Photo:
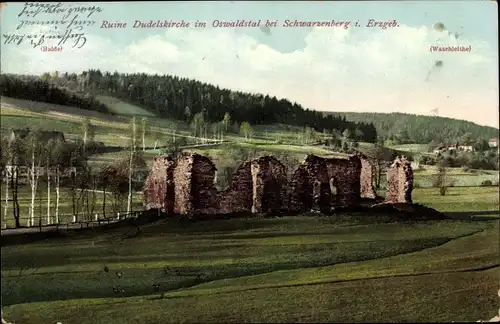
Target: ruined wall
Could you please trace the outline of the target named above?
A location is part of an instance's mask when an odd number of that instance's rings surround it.
[[[387,172],[387,191],[386,202],[391,203],[412,203],[412,199],[411,195],[413,188],[413,171],[411,166],[411,162],[405,157],[397,157]]]
[[[287,197],[286,193],[287,187],[286,170],[283,164],[275,158],[270,156],[265,156],[242,164],[237,170],[234,175],[229,188],[219,194],[219,213],[228,214],[228,213],[249,212],[256,213],[279,212],[287,209]]]
[[[271,156],[266,156],[253,160],[251,163],[252,187],[252,213],[282,212],[288,209],[287,196],[287,179],[285,166],[275,158]]]
[[[174,170],[177,162],[172,158],[168,156],[154,157],[153,165],[146,179],[144,187],[145,207],[146,210],[153,209],[159,209],[167,213],[172,214],[174,210],[175,193],[174,188]]]
[[[361,170],[362,166],[359,157],[354,155],[355,156],[349,156],[348,159],[327,159],[328,175],[333,180],[337,190],[337,193],[334,200],[334,207],[339,207],[348,208],[358,206],[360,202],[360,184]]]
[[[215,174],[217,170],[214,163],[207,157],[197,154],[193,154],[193,160],[191,178],[191,196],[193,200],[193,208],[195,213],[207,213],[211,214],[215,212],[218,207],[218,192],[215,186]]]
[[[360,194],[361,159],[357,156],[349,156],[347,159],[323,158],[313,155],[308,155],[303,163],[296,168],[294,175],[294,179],[291,184],[291,189],[289,209],[295,211],[313,210],[320,211],[328,211],[333,207],[352,207],[359,204]],[[335,186],[336,194],[332,196],[332,185]]]
[[[173,174],[175,190],[175,195],[174,212],[183,215],[189,214],[204,213],[217,208],[217,192],[214,183],[216,168],[212,161],[207,157],[197,154],[183,153],[178,160],[177,165]]]
[[[230,186],[225,190],[219,193],[219,211],[223,214],[245,212],[250,212],[252,207],[252,197],[253,187],[251,171],[251,162],[245,162],[238,168],[233,176]]]
[[[290,185],[289,205],[288,207],[290,211],[295,212],[302,211],[311,210],[312,206],[312,187],[309,182],[309,178],[307,169],[305,163],[301,163],[295,168],[292,179]]]
[[[183,153],[175,163],[170,157],[155,157],[153,167],[146,181],[144,192],[146,200],[146,209],[157,208],[173,213],[184,215],[201,214],[226,214],[242,212],[265,213],[288,211],[292,212],[314,210],[329,211],[334,207],[353,207],[359,204],[362,192],[366,197],[373,189],[368,175],[365,185],[361,183],[362,173],[371,173],[370,166],[366,164],[364,170],[362,160],[357,154],[344,159],[329,159],[311,155],[307,156],[304,162],[298,165],[289,186],[285,166],[278,160],[271,156],[262,157],[242,164],[236,171],[229,187],[225,191],[217,192],[214,184],[216,169],[210,158],[197,154]],[[332,186],[336,188],[332,194]]]
[[[368,158],[368,157],[362,154],[358,153],[357,155],[360,159],[361,163],[360,189],[361,198],[370,198],[374,199],[377,195],[374,189],[373,185],[373,181],[374,167],[372,163]]]
[[[178,214],[189,214],[193,212],[192,200],[191,191],[191,175],[192,171],[193,157],[186,154],[182,154],[178,159],[176,169],[175,167],[174,174],[175,197],[174,208],[174,212]]]

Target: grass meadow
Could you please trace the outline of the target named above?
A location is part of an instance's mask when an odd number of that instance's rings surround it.
[[[123,230],[112,230],[100,235],[93,233],[70,234],[66,237],[24,245],[2,247],[2,293],[4,317],[16,323],[142,323],[249,322],[454,321],[471,321],[494,316],[498,307],[498,220],[450,220],[426,222],[373,222],[369,215],[350,214],[331,217],[300,216],[269,219],[238,219],[186,224],[165,221],[143,228],[141,234],[132,238]]]
[[[92,192],[89,193],[89,209],[87,209],[86,199],[81,198],[75,203],[75,209],[77,217],[77,221],[89,221],[94,220],[95,213],[99,214],[99,218],[112,218],[115,216],[117,211],[123,213],[126,209],[126,195],[121,199],[116,199],[110,193],[106,193],[105,217],[103,215],[104,193],[101,191],[95,191],[95,196],[93,213],[87,212],[91,210],[92,200]],[[50,213],[50,224],[55,224],[56,193],[54,188],[51,189],[50,200],[50,212],[48,209],[48,201],[47,188],[41,182],[35,200],[35,214],[36,224],[47,225],[47,214]],[[61,225],[73,222],[73,206],[72,193],[70,188],[60,188],[59,207],[59,221]],[[19,198],[21,226],[27,226],[29,219],[29,214],[31,203],[31,188],[26,185],[20,187],[18,192]],[[2,188],[3,197],[0,203],[0,211],[2,215],[2,228],[13,228],[15,225],[14,219],[12,215],[13,209],[11,200],[7,204],[7,214],[5,214],[5,201],[4,188]],[[132,210],[143,210],[143,194],[137,191],[133,197]],[[77,190],[75,195],[77,198],[81,196],[81,192]]]
[[[390,216],[362,213],[339,214],[334,216],[306,215],[266,218],[245,218],[211,221],[187,222],[169,219],[141,226],[140,233],[131,228],[90,229],[80,232],[67,231],[63,236],[20,245],[1,246],[2,278],[1,292],[3,317],[11,323],[132,324],[223,322],[439,322],[488,320],[498,313],[499,186],[477,187],[485,179],[498,179],[498,172],[474,170],[466,173],[458,169],[449,169],[449,176],[459,179],[442,197],[438,188],[427,188],[425,182],[432,182],[432,167],[415,171],[415,180],[420,186],[413,191],[413,201],[447,213],[450,219],[435,221],[393,221]],[[337,155],[329,151],[296,143],[298,129],[283,125],[255,126],[257,136],[249,142],[239,135],[228,136],[229,144],[185,148],[212,157],[219,168],[235,159],[230,151],[265,152],[300,159],[309,153],[332,157]],[[35,125],[77,136],[79,121],[74,112],[66,115],[63,108],[15,101],[2,101],[1,129]],[[118,112],[118,106],[123,116],[94,116],[99,131],[97,139],[108,145],[125,146],[129,115],[148,115],[138,107],[128,105],[124,113],[122,103],[103,97]],[[188,125],[174,125],[170,120],[150,118],[153,129],[164,134],[174,131],[181,136],[190,136]],[[35,214],[45,219],[47,210],[46,189],[41,184],[35,206]],[[61,188],[60,214],[72,213],[71,194],[67,188]],[[27,186],[20,189],[21,215],[27,217],[31,193]],[[121,151],[93,157],[93,163],[111,163],[121,157]],[[101,213],[103,196],[97,191],[95,211]],[[161,150],[147,150],[144,155],[149,163]],[[134,206],[142,209],[142,193],[136,193]],[[5,219],[12,225],[11,205]],[[0,204],[2,217],[5,205],[3,193]],[[55,193],[53,189],[50,203],[55,204]],[[109,196],[108,207],[111,214],[112,200]]]

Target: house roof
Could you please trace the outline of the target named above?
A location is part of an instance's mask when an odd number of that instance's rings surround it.
[[[488,141],[492,142],[498,142],[498,138],[493,138]]]
[[[41,140],[42,140],[46,141],[50,139],[60,139],[65,140],[64,133],[57,131],[38,131],[40,141]],[[22,138],[24,138],[29,135],[30,131],[29,129],[17,129],[12,131],[13,135]]]

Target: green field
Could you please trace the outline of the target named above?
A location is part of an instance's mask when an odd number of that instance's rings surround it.
[[[96,99],[107,106],[110,111],[118,115],[121,115],[153,117],[156,115],[138,106],[123,102],[122,100],[113,97],[102,95],[97,95]]]
[[[98,96],[110,107],[110,110],[118,115],[113,116],[81,109],[17,99],[2,97],[0,115],[2,116],[0,124],[3,135],[9,130],[28,127],[44,130],[52,130],[64,132],[67,138],[83,137],[80,126],[85,116],[89,118],[95,127],[95,140],[110,146],[120,146],[124,147],[128,145],[130,119],[132,115],[148,117],[149,133],[146,137],[146,146],[153,146],[155,142],[160,146],[173,137],[182,138],[186,146],[200,144],[192,136],[192,131],[186,123],[158,117],[142,108],[109,96]],[[297,127],[279,126],[255,126],[255,136],[260,139],[246,142],[244,137],[239,135],[230,135],[226,138],[236,143],[242,143],[255,149],[262,149],[258,146],[264,142],[278,145],[277,140],[285,138],[289,138],[293,143],[297,142]],[[212,135],[209,131],[207,135],[210,139]],[[283,150],[283,147],[276,150]]]
[[[33,129],[56,131],[62,131],[67,138],[83,137],[83,135],[80,131],[80,126],[84,117],[89,117],[95,129],[95,140],[100,141],[109,146],[120,146],[127,142],[127,129],[126,120],[122,120],[115,117],[77,108],[41,103],[37,103],[30,101],[2,97],[2,101],[0,107],[0,113],[1,117],[0,122],[1,129],[3,136],[8,131],[12,129],[19,129],[29,127]]]
[[[257,322],[394,321],[471,321],[494,316],[497,308],[498,269],[474,271],[498,264],[498,221],[445,221],[415,224],[369,224],[365,217],[344,217],[333,221],[314,217],[287,217],[273,220],[220,221],[183,227],[167,224],[146,228],[137,238],[124,238],[126,233],[115,231],[99,236],[89,234],[22,246],[2,247],[2,294],[5,318],[22,323],[50,323],[59,321],[74,323],[164,323],[167,316],[169,322]],[[163,296],[153,290],[152,284],[161,284]],[[172,267],[172,273],[164,273],[164,267]],[[123,273],[122,279],[115,276],[116,270]],[[103,271],[104,265],[109,266],[110,274]],[[113,286],[123,291],[115,295]]]
[[[87,206],[85,200],[76,203],[77,221],[84,221],[95,220],[91,215],[100,214],[99,218],[103,218],[103,191],[95,191],[95,197],[94,210],[92,214],[87,213]],[[64,224],[72,222],[73,218],[72,195],[69,188],[60,188],[59,215],[59,223]],[[42,226],[47,224],[47,205],[48,201],[47,190],[43,183],[41,184],[35,198],[35,216],[37,226],[40,220]],[[29,219],[29,213],[31,202],[31,189],[27,186],[21,186],[19,189],[20,218],[21,226],[27,226]],[[113,218],[115,209],[121,212],[126,211],[126,194],[123,200],[119,201],[114,200],[111,194],[107,193],[105,210],[106,210],[105,218]],[[4,188],[1,189],[2,199],[0,203],[1,223],[3,229],[6,223],[6,228],[15,228],[15,223],[12,214],[12,202],[8,203],[7,215],[5,218],[5,193]],[[55,189],[52,187],[50,196],[51,204],[50,214],[51,224],[55,224],[55,216],[56,196]],[[143,210],[143,197],[142,193],[135,193],[133,200],[132,210]],[[90,206],[92,203],[92,195],[90,192],[89,196]],[[80,191],[76,191],[76,197],[80,196]]]
[[[426,144],[402,144],[400,145],[394,145],[388,146],[391,148],[396,150],[409,152],[418,153],[427,153],[428,151],[428,145]]]
[[[99,235],[89,232],[27,245],[2,246],[2,293],[4,316],[11,321],[22,323],[164,323],[167,316],[169,322],[292,322],[365,321],[472,321],[494,317],[498,307],[498,216],[465,220],[456,219],[422,222],[393,222],[389,217],[382,221],[365,214],[354,213],[331,216],[303,216],[266,219],[242,219],[207,221],[189,224],[172,220],[144,226],[139,236],[129,237],[130,229],[114,229]],[[498,211],[498,187],[490,188],[453,188],[446,197],[439,196],[437,189],[416,189],[414,200],[446,212],[469,211],[472,216],[484,211]],[[152,288],[153,284],[161,284],[158,293]],[[118,271],[124,274],[120,279],[114,273]],[[109,274],[103,271],[105,265],[110,269]]]

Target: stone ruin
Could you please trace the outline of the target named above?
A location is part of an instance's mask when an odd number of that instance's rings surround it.
[[[244,163],[236,170],[230,185],[226,190],[218,192],[215,186],[216,168],[212,161],[207,157],[197,154],[183,153],[177,161],[165,156],[155,158],[152,169],[146,180],[144,191],[146,202],[146,209],[159,209],[169,214],[191,215],[196,214],[225,214],[247,212],[257,213],[282,212],[287,210],[286,190],[287,190],[286,170],[283,164],[274,157],[267,156]]]
[[[266,156],[242,163],[235,172],[228,188],[219,192],[215,186],[215,182],[217,169],[210,158],[195,153],[184,153],[176,160],[167,156],[156,157],[144,186],[145,204],[146,209],[158,209],[171,215],[220,214],[249,213],[257,214],[314,211],[328,212],[337,208],[350,208],[359,206],[361,198],[375,198],[376,194],[372,183],[372,164],[367,157],[361,154],[352,155],[347,158],[324,158],[309,154],[304,161],[295,167],[291,182],[287,181],[285,166],[273,156]],[[388,170],[391,175],[388,193],[388,201],[401,202],[403,198],[411,201],[411,182],[407,181],[412,176],[411,167],[402,160],[398,160],[399,165]],[[395,182],[396,177],[399,182]]]
[[[386,203],[412,203],[412,199],[411,195],[413,188],[413,171],[411,166],[411,162],[405,157],[397,157],[394,162],[387,171],[387,188]]]
[[[173,178],[175,193],[174,198],[174,213],[178,214],[213,213],[212,209],[216,208],[217,196],[217,190],[215,187],[215,173],[217,169],[211,160],[207,157],[196,154],[187,154],[183,153],[179,158],[173,174]]]
[[[294,211],[304,211],[308,210],[329,212],[332,207],[354,207],[358,205],[361,195],[360,185],[361,169],[361,160],[357,155],[351,156],[347,159],[323,158],[313,155],[309,155],[297,168],[293,176],[291,184],[290,209]]]
[[[156,158],[155,156],[153,165],[146,179],[144,187],[144,195],[146,198],[146,202],[145,206],[146,210],[153,209],[159,209],[171,215],[174,211],[175,189],[173,176],[176,165],[176,161],[170,156],[161,156]]]
[[[361,164],[360,189],[361,198],[375,199],[377,196],[373,184],[373,176],[375,172],[373,163],[369,159],[365,154],[357,153],[358,157],[360,158]]]

